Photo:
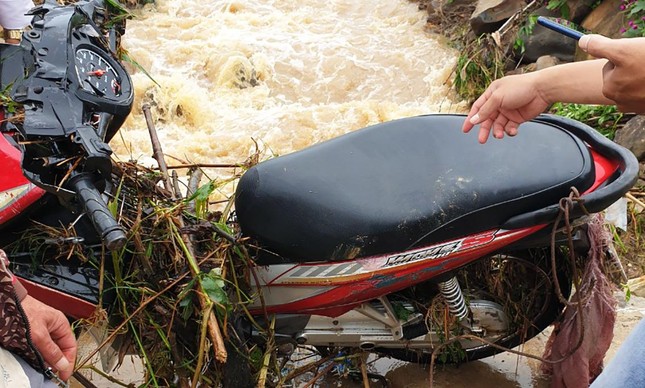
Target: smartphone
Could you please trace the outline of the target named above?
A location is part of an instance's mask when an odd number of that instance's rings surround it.
[[[565,26],[547,17],[540,16],[536,19],[538,24],[557,32],[571,38],[578,40],[584,35],[584,33]]]

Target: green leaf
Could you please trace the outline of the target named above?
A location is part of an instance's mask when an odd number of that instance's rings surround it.
[[[179,306],[182,310],[181,312],[181,316],[184,321],[186,321],[189,319],[193,312],[193,302],[192,293],[188,293],[190,294],[186,294],[184,298],[180,300]]]
[[[204,290],[210,299],[214,302],[220,305],[224,306],[228,306],[228,297],[224,289],[225,283],[221,276],[217,273],[218,271],[213,270],[204,276],[201,283]]]
[[[106,1],[112,9],[118,13],[116,14],[124,14],[131,15],[131,13],[121,4],[116,0],[106,0]]]
[[[628,302],[630,301],[631,297],[631,290],[628,284],[623,284],[622,286],[623,290],[625,293],[625,301]]]
[[[216,188],[216,185],[214,181],[210,181],[197,189],[194,194],[185,200],[187,202],[194,201],[195,205],[195,212],[197,217],[204,218],[208,209],[208,203],[210,196]]]
[[[633,15],[640,12],[645,11],[645,0],[640,0],[635,3],[634,4],[630,12],[630,15]]]
[[[395,315],[399,320],[403,321],[407,321],[409,318],[411,314],[411,312],[405,308],[405,306],[401,303],[393,302],[392,305]]]

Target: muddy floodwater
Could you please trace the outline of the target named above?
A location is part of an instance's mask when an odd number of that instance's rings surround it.
[[[121,133],[111,144],[118,158],[150,163],[152,153],[141,105],[149,103],[169,163],[234,163],[244,161],[259,146],[262,158],[288,153],[366,126],[402,117],[441,112],[465,112],[468,107],[451,93],[450,82],[458,53],[443,39],[424,32],[426,14],[407,0],[265,0],[243,1],[157,0],[155,5],[136,11],[137,18],[128,22],[123,45],[149,75],[130,65],[136,92],[135,106]],[[540,377],[538,361],[505,353],[488,359],[454,367],[438,367],[434,376],[435,387],[548,387],[548,381]],[[389,359],[379,359],[370,366],[371,371],[385,376],[392,387],[428,387],[428,368]],[[614,343],[619,343],[643,314],[645,303],[635,296],[628,304],[621,304]],[[109,372],[120,381],[140,383],[143,372],[140,360],[127,358],[119,370]],[[521,349],[537,356],[542,354],[547,335],[541,334]],[[328,379],[318,386],[358,387],[363,386],[346,380]],[[88,372],[97,387],[111,387],[115,384]],[[224,181],[229,171],[210,171],[210,178]],[[220,188],[222,198],[233,192],[233,183]],[[615,345],[607,356],[613,356]]]
[[[136,97],[133,112],[121,132],[110,144],[120,158],[150,162],[151,146],[141,105],[149,102],[164,150],[170,157],[169,162],[232,163],[244,161],[258,144],[263,158],[288,153],[366,126],[402,117],[441,112],[463,112],[467,107],[452,94],[450,82],[458,53],[439,37],[424,32],[426,14],[408,0],[342,1],[292,0],[231,1],[158,0],[156,5],[137,12],[138,18],[128,22],[123,44],[130,54],[151,76],[131,66]],[[225,195],[233,192],[230,186],[223,189]],[[221,177],[223,171],[215,171],[215,175]]]

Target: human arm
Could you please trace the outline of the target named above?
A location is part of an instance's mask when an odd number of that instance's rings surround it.
[[[0,24],[3,28],[4,32],[4,37],[5,43],[16,44],[20,43],[20,39],[13,36],[13,33],[9,33],[9,31],[20,31],[30,24],[32,16],[25,15],[35,6],[32,0],[0,0]]]
[[[510,137],[516,135],[520,124],[532,119],[544,111],[549,106],[556,101],[595,104],[612,104],[613,101],[604,96],[602,92],[603,83],[602,76],[602,69],[607,61],[603,59],[564,64],[525,74],[507,76],[494,81],[474,103],[462,127],[464,132],[469,132],[475,125],[480,124],[479,137],[479,143],[485,143],[492,131],[494,138],[502,138],[506,132]]]
[[[480,124],[479,141],[484,144],[492,130],[494,137],[501,138],[506,134],[514,137],[520,124],[533,118],[544,111],[553,102],[564,102],[590,104],[616,104],[620,111],[635,113],[645,113],[645,68],[645,38],[611,39],[598,35],[584,35],[579,42],[581,49],[600,59],[565,64],[522,75],[504,77],[493,82],[473,105],[463,125],[464,132],[470,131],[475,125]]]
[[[71,376],[73,365],[76,355],[76,341],[69,324],[63,313],[38,301],[29,295],[18,279],[8,269],[8,259],[4,251],[0,249],[0,301],[0,322],[7,327],[0,326],[0,341],[1,345],[27,361],[34,367],[39,367],[34,348],[38,351],[46,363],[56,371],[61,379],[66,380]],[[24,339],[31,339],[31,345]],[[28,322],[29,326],[24,322],[25,318]]]

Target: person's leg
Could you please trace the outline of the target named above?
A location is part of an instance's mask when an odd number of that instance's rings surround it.
[[[0,388],[14,388],[18,387],[43,388],[54,388],[59,386],[53,381],[46,379],[44,375],[38,372],[30,366],[23,360],[4,349],[0,347]]]
[[[645,318],[639,322],[619,348],[616,354],[603,371],[589,387],[593,388],[618,387],[622,388],[645,387]]]

